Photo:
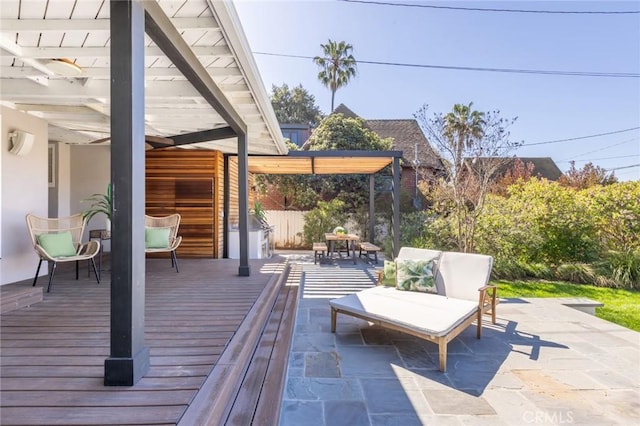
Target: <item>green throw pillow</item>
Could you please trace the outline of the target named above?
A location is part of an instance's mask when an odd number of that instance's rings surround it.
[[[396,286],[396,264],[394,261],[386,260],[385,259],[382,277],[380,284],[384,286]]]
[[[412,259],[398,259],[396,267],[397,282],[396,287],[401,290],[437,293],[433,271],[434,259],[426,259],[422,260]]]
[[[169,239],[171,228],[169,227],[154,228],[146,227],[145,230],[145,248],[158,249],[165,248],[169,248]]]
[[[67,231],[68,232],[54,233],[45,233],[38,235],[37,239],[38,243],[47,253],[50,257],[68,257],[76,255],[76,249],[73,242],[71,233]]]

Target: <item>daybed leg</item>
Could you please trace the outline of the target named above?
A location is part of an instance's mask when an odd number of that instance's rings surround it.
[[[496,324],[496,295],[497,289],[494,289],[493,295],[492,298],[491,309],[492,323],[495,324]]]
[[[446,372],[447,352],[447,343],[446,339],[442,338],[440,338],[438,342],[439,346],[439,361],[440,371],[445,372]]]
[[[337,311],[335,308],[331,308],[331,332],[334,333],[335,333],[336,329],[337,315]]]
[[[479,309],[477,315],[477,338],[480,339],[482,334],[482,316],[483,314],[481,309]]]

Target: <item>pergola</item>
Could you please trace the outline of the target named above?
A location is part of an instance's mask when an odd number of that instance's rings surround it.
[[[290,151],[287,156],[250,156],[248,160],[248,168],[251,173],[262,174],[291,175],[321,175],[362,174],[369,175],[369,235],[371,239],[374,234],[375,199],[374,176],[392,163],[392,245],[394,257],[399,249],[399,214],[400,162],[403,155],[402,151],[355,151],[337,150],[335,151]]]

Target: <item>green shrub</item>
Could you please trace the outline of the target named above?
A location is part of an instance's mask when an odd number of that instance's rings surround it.
[[[630,289],[636,289],[640,288],[640,250],[623,252],[613,251],[607,252],[602,263],[608,273],[608,277],[619,286]]]
[[[640,250],[640,181],[629,181],[603,186],[597,186],[581,191],[581,194],[586,201],[589,217],[593,222],[601,247],[601,251],[614,250],[629,252],[633,250]]]
[[[563,281],[585,284],[593,284],[597,282],[597,273],[592,265],[581,263],[566,263],[558,266],[556,270],[556,278]]]
[[[310,211],[305,216],[305,222],[303,230],[304,242],[307,247],[311,247],[314,242],[325,241],[325,233],[331,232],[336,226],[344,226],[347,220],[347,216],[344,210],[345,206],[344,202],[337,200],[333,200],[328,202],[319,201],[317,207]]]
[[[492,279],[516,280],[521,279],[527,277],[527,273],[522,264],[516,261],[508,260],[503,259],[505,258],[495,258],[494,261],[492,271]]]
[[[492,278],[497,279],[504,279],[511,280],[528,278],[551,279],[554,277],[554,271],[548,265],[540,263],[529,263],[519,260],[505,260],[501,258],[495,258],[492,270]]]

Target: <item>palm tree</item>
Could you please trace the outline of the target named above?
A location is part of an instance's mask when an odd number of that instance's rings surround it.
[[[353,46],[344,41],[336,42],[329,39],[327,44],[321,44],[323,51],[323,56],[317,56],[312,60],[322,69],[318,74],[318,78],[324,86],[330,89],[332,93],[331,102],[331,111],[334,111],[334,106],[335,92],[341,87],[347,85],[351,78],[355,76],[357,72],[357,64],[355,59],[351,53]]]
[[[463,161],[463,152],[464,148],[471,148],[475,141],[479,140],[483,135],[484,126],[486,123],[484,119],[485,114],[476,110],[472,110],[473,102],[471,102],[467,105],[459,104],[455,104],[451,113],[445,114],[445,127],[444,134],[448,139],[455,157],[454,161],[457,167],[461,166]]]

